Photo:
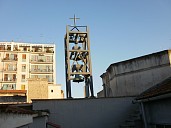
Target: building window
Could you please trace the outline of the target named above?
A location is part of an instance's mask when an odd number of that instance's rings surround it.
[[[26,72],[26,64],[22,64],[22,72]]]
[[[26,62],[26,54],[22,54],[22,62]]]
[[[21,90],[25,90],[25,85],[21,85]]]
[[[25,82],[25,75],[22,75],[22,77],[21,82]]]
[[[25,47],[24,46],[23,51],[27,51],[27,47]]]
[[[9,60],[9,54],[6,54],[6,55],[5,59],[8,60]]]
[[[16,90],[16,84],[3,84],[1,88],[1,90]]]

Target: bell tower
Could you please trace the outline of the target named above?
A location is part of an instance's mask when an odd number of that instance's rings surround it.
[[[84,82],[85,84],[85,96],[87,99],[90,95],[89,92],[91,93],[91,97],[94,97],[93,85],[92,68],[91,61],[90,48],[89,29],[87,26],[77,26],[76,24],[76,20],[80,18],[76,18],[74,14],[74,18],[69,18],[74,20],[74,25],[67,25],[66,28],[66,34],[64,38],[65,55],[65,59],[66,87],[66,94],[67,98],[72,98],[71,89],[71,82],[78,82],[76,83]]]

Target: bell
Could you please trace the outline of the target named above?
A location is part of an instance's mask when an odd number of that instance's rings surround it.
[[[74,80],[73,78],[73,82],[79,82],[77,83],[82,82],[85,81],[83,80],[85,79],[78,74],[76,74]]]

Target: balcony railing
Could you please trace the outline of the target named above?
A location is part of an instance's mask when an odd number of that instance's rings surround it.
[[[37,60],[31,60],[31,62],[38,63],[52,63],[54,61],[52,60],[47,60],[43,59],[39,59]]]
[[[54,51],[52,50],[47,50],[44,52],[49,53],[54,53]]]
[[[22,68],[22,72],[26,72],[26,69]]]
[[[3,71],[5,71],[16,72],[17,70],[17,68],[13,69],[14,68],[6,68],[8,69],[3,69]]]
[[[3,86],[1,86],[1,90],[16,90],[16,84],[3,84]]]
[[[11,47],[5,48],[6,47],[2,47],[1,46],[0,51],[11,51]]]
[[[49,84],[50,83],[54,82],[54,80],[52,79],[48,79]]]
[[[16,82],[17,81],[16,77],[15,79],[9,78],[5,78],[0,80],[3,82]]]
[[[31,50],[31,52],[38,52],[41,53],[39,52],[50,53],[54,53],[54,51],[52,50],[48,50],[44,49],[46,50]]]
[[[52,73],[53,71],[53,69],[31,69],[31,71],[29,72],[34,73],[32,72],[39,73],[37,72],[44,73]]]
[[[3,58],[2,61],[18,61],[18,58],[11,58],[5,57],[7,58]]]
[[[26,80],[25,79],[21,79],[21,82],[26,82]]]
[[[22,59],[22,62],[26,62],[26,59]]]

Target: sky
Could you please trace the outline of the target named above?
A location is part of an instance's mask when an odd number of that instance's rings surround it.
[[[56,44],[57,82],[58,84],[62,84],[62,88],[65,93],[65,79],[64,56],[64,36],[66,32],[66,25],[73,25],[73,21],[69,19],[75,15],[81,19],[76,22],[77,25],[85,25],[89,27],[90,31],[91,54],[93,75],[94,90],[95,96],[102,88],[102,82],[100,75],[104,73],[110,64],[156,52],[168,49],[171,49],[171,0],[97,0],[83,0],[85,1],[77,0],[0,0],[0,41],[10,41],[30,43],[52,43]],[[84,97],[84,84],[72,84],[72,96],[78,98]]]

